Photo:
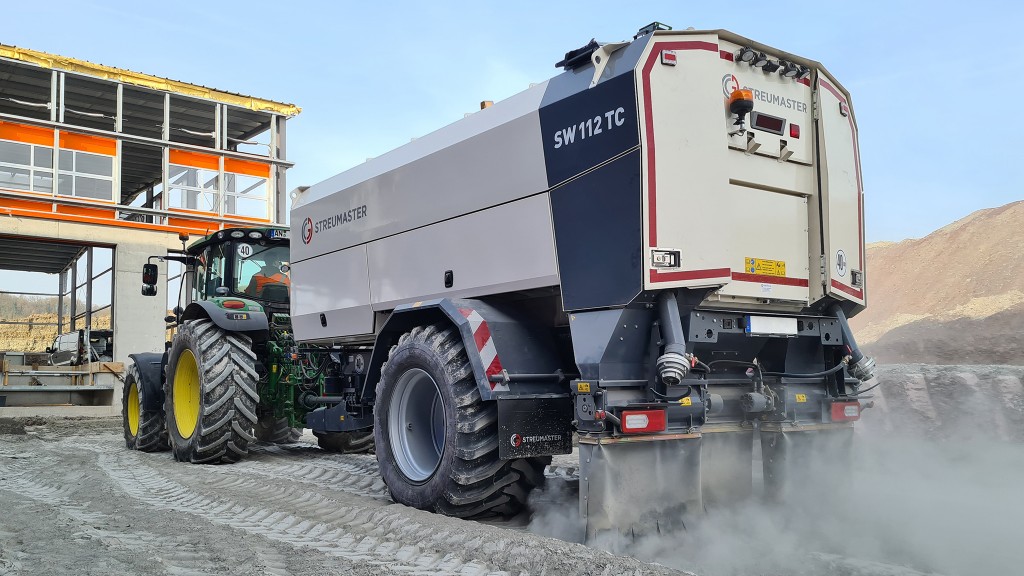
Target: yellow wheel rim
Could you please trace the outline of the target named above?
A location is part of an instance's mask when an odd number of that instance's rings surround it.
[[[172,390],[174,417],[178,432],[182,438],[190,438],[194,432],[198,422],[200,407],[200,381],[197,363],[193,353],[186,349],[181,354],[178,359]]]
[[[139,394],[137,385],[134,381],[130,384],[127,411],[128,426],[132,436],[137,436],[139,429],[140,406],[139,405]]]

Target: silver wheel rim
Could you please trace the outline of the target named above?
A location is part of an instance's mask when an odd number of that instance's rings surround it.
[[[443,403],[438,385],[426,371],[417,368],[406,371],[399,380],[391,397],[388,413],[389,443],[400,470],[412,482],[422,482],[429,478],[437,469],[443,454],[446,436],[446,421]]]

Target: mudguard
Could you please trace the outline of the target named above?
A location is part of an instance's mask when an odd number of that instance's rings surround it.
[[[239,310],[222,308],[210,301],[197,301],[188,305],[182,316],[182,321],[200,318],[209,318],[217,326],[227,331],[234,332],[245,332],[264,331],[268,330],[269,324],[266,314],[262,311],[245,309]]]
[[[138,384],[143,389],[143,411],[163,411],[164,398],[163,383],[163,368],[165,360],[164,355],[159,353],[139,353],[128,355],[138,368],[139,380]]]
[[[402,305],[393,311],[377,336],[370,361],[362,395],[364,400],[372,397],[391,346],[395,344],[400,336],[415,326],[447,321],[457,328],[464,344],[482,399],[486,401],[503,396],[516,396],[524,394],[568,393],[568,385],[564,382],[539,383],[491,382],[491,376],[523,374],[553,374],[562,368],[556,353],[557,348],[550,330],[517,316],[513,310],[503,308],[500,304],[474,299],[452,299],[444,298]]]

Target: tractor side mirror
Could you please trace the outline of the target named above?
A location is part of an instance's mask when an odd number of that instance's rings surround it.
[[[143,278],[142,295],[147,296],[153,296],[157,295],[157,290],[156,286],[159,276],[159,271],[156,264],[147,263],[143,265]]]
[[[174,323],[177,321],[177,317],[174,315],[166,315],[164,319],[165,323],[172,324],[170,323]]]

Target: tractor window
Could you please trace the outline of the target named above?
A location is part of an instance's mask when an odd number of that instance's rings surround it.
[[[235,291],[259,299],[274,302],[288,302],[290,283],[288,263],[289,259],[289,251],[287,246],[281,245],[262,246],[257,244],[237,243],[235,247],[236,255],[234,276],[236,283]]]
[[[197,258],[195,278],[195,289],[197,296],[196,300],[204,300],[217,296],[216,289],[220,287],[225,287],[225,245],[221,244],[210,247]]]

